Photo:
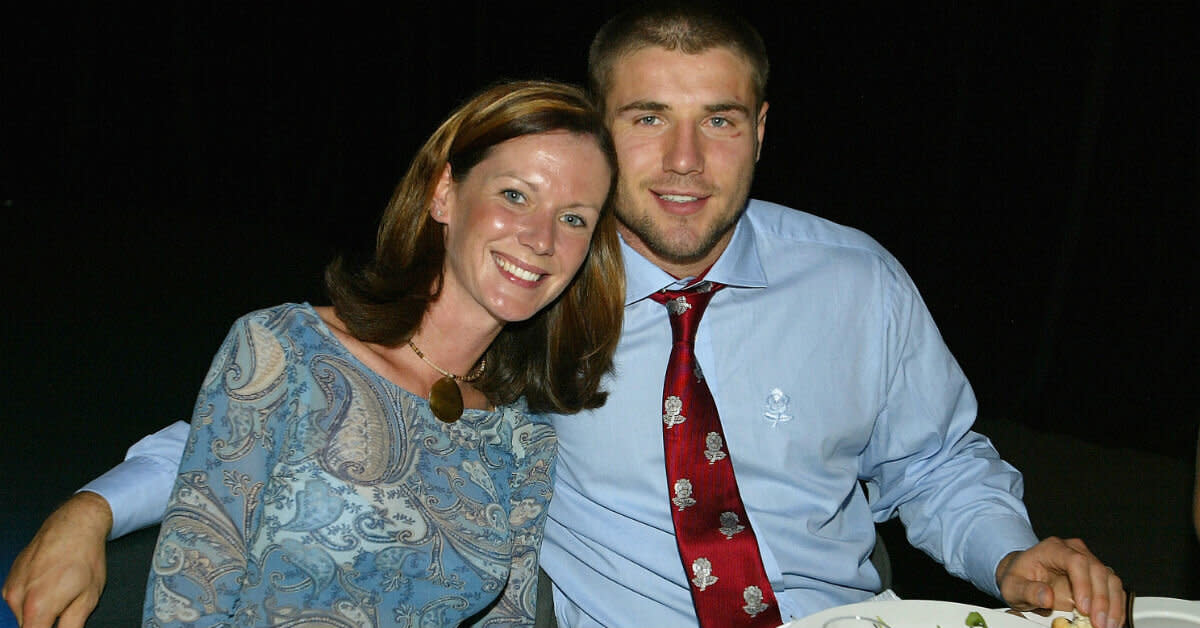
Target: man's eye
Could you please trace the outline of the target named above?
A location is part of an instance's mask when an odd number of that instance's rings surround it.
[[[710,119],[710,123],[715,127],[721,128],[730,125],[731,123],[727,118],[721,117],[714,117]]]
[[[644,115],[646,116],[641,116],[635,119],[635,124],[645,126],[653,126],[659,122],[658,116],[648,115]]]
[[[518,191],[511,189],[506,189],[501,192],[502,194],[507,201],[515,203],[525,203],[525,195]]]

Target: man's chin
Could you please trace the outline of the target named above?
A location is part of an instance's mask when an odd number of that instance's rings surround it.
[[[704,234],[684,233],[677,233],[666,236],[655,234],[659,237],[649,237],[639,234],[639,238],[648,250],[660,261],[670,265],[679,267],[690,266],[705,261],[718,247],[723,245],[724,237],[731,229],[727,229],[720,232]]]
[[[704,243],[700,244],[693,241],[688,243],[675,243],[668,245],[658,242],[648,242],[648,249],[657,257],[664,261],[674,265],[690,265],[700,262],[713,250],[715,243]]]
[[[698,230],[692,224],[673,224],[665,227],[644,215],[628,221],[618,213],[620,230],[629,245],[655,256],[651,261],[659,264],[679,267],[692,265],[705,261],[715,250],[724,246],[737,221],[737,215],[726,224],[708,225],[706,229]]]

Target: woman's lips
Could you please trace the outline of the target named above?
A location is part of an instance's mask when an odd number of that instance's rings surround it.
[[[511,260],[505,256],[498,254],[493,254],[494,259],[501,270],[518,279],[526,282],[535,283],[541,279],[545,274],[525,267],[516,260]]]

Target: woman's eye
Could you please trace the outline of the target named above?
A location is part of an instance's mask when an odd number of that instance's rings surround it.
[[[567,214],[562,216],[561,220],[571,226],[576,227],[587,227],[587,222],[583,217],[573,214]]]
[[[517,190],[507,189],[502,192],[503,197],[508,201],[515,203],[523,203],[525,200],[525,195]]]

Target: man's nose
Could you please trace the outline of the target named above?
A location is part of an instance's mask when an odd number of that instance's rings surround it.
[[[680,174],[691,174],[704,172],[704,162],[703,139],[695,126],[681,125],[673,128],[667,139],[666,153],[662,158],[662,167],[665,171]]]
[[[704,168],[704,159],[702,147],[703,140],[696,128],[690,125],[680,125],[671,130],[668,139],[668,145],[665,152],[663,166],[665,171],[681,174],[690,174],[702,172]]]

